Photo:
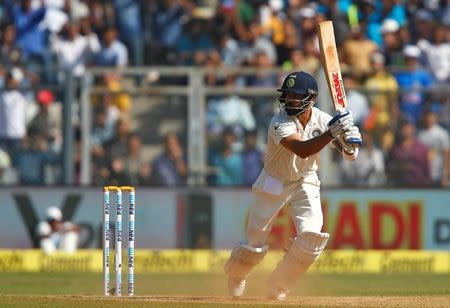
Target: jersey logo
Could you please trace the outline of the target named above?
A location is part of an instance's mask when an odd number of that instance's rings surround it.
[[[321,133],[322,132],[318,129],[315,129],[312,133],[313,137],[318,137]]]
[[[277,130],[281,125],[281,123],[277,123],[274,125],[274,129]]]

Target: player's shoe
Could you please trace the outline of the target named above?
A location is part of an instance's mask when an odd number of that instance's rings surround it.
[[[235,299],[236,299],[240,298],[243,294],[246,286],[246,279],[239,278],[233,277],[228,277],[228,286],[230,295]]]
[[[269,291],[268,298],[274,300],[278,300],[282,301],[286,300],[287,294],[288,292],[284,290],[280,289],[273,289]]]

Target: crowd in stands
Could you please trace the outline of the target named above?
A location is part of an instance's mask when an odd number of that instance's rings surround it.
[[[60,176],[61,144],[61,91],[68,71],[76,78],[81,77],[89,66],[120,67],[146,65],[197,66],[217,69],[233,67],[281,68],[285,71],[302,70],[315,74],[321,69],[316,28],[317,23],[324,20],[333,20],[350,108],[365,137],[359,160],[351,164],[339,161],[341,182],[351,186],[447,186],[450,169],[449,154],[450,104],[448,88],[450,81],[450,0],[315,0],[154,0],[2,0],[0,7],[0,184],[9,182],[34,185],[55,184]],[[149,161],[142,158],[142,136],[130,130],[130,98],[127,94],[105,95],[93,100],[94,116],[92,146],[94,184],[129,184],[176,186],[185,185],[189,174],[184,140],[172,132],[165,136],[163,153]],[[251,185],[262,166],[264,150],[259,141],[261,130],[258,123],[266,123],[276,110],[267,101],[274,98],[257,97],[251,104],[241,96],[212,97],[208,103],[207,126],[209,145],[208,162],[212,171],[208,179],[208,184],[222,186]],[[204,81],[209,86],[240,86],[278,88],[282,77],[277,74],[268,73],[249,76],[209,74]],[[119,73],[107,74],[97,81],[112,91],[123,89],[123,78]],[[15,179],[7,172],[15,169]]]

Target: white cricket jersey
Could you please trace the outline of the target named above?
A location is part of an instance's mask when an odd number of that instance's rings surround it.
[[[281,182],[284,186],[290,183],[300,181],[320,185],[317,174],[318,164],[320,152],[303,159],[298,156],[280,144],[282,139],[296,133],[300,134],[302,140],[306,141],[322,134],[328,129],[327,125],[332,118],[330,115],[312,106],[312,112],[311,117],[304,129],[299,121],[296,117],[287,116],[285,112],[281,112],[272,118],[268,131],[268,141],[263,172]],[[260,177],[266,177],[262,173]]]

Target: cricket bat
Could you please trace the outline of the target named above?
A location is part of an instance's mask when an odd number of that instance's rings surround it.
[[[319,43],[322,63],[328,86],[336,111],[341,113],[344,112],[348,105],[343,82],[338,56],[335,40],[334,31],[332,21],[323,21],[318,24],[318,29]]]
[[[332,21],[326,21],[318,23],[318,30],[319,42],[322,64],[326,78],[328,87],[333,101],[334,106],[337,112],[342,113],[347,109],[348,104],[345,92],[344,85],[339,62]],[[340,135],[337,139],[337,141],[346,153],[354,153],[358,154],[359,150],[359,147],[355,146],[349,148],[342,139]]]

